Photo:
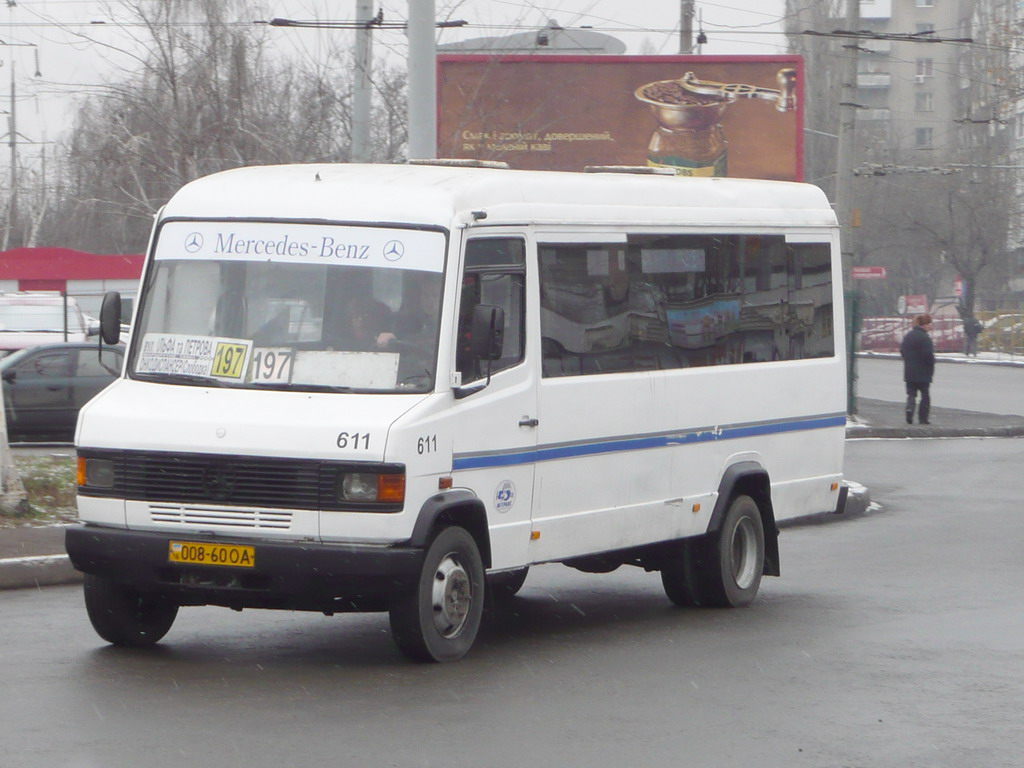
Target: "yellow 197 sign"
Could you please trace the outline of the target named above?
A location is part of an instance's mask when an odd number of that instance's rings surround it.
[[[244,373],[244,369],[249,345],[225,342],[218,342],[216,348],[213,362],[212,375],[216,377],[240,379]]]

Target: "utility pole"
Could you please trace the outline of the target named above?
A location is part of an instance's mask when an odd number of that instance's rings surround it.
[[[856,110],[858,41],[854,38],[850,44],[841,44],[844,54],[841,67],[835,198],[835,211],[840,225],[842,269],[847,307],[848,413],[856,414],[856,365],[855,344],[860,322],[859,313],[859,293],[852,288],[851,270],[856,246],[854,221],[853,198]],[[848,32],[856,33],[860,25],[859,0],[847,0],[845,25]]]
[[[848,44],[840,43],[843,52],[840,81],[839,112],[839,122],[837,150],[835,208],[844,239],[842,251],[844,280],[849,280],[852,261],[854,234],[852,230],[853,208],[852,204],[855,160],[855,132],[857,104],[857,73],[858,41],[854,39]],[[846,30],[855,31],[860,25],[859,0],[847,0]]]
[[[409,15],[408,30],[409,48],[408,71],[408,159],[431,159],[436,157],[437,137],[435,34],[435,0],[409,0]]]
[[[680,7],[680,46],[679,50],[680,54],[689,54],[693,52],[692,34],[694,10],[694,0],[681,0]]]
[[[17,140],[16,107],[15,62],[12,56],[9,62],[11,72],[10,89],[10,107],[8,119],[9,127],[10,171],[10,197],[7,212],[5,229],[2,249],[7,250],[12,244],[11,233],[16,221],[17,211],[18,178],[17,167]]]
[[[352,162],[367,162],[371,159],[370,144],[371,107],[372,37],[371,23],[372,19],[372,0],[356,0],[355,71],[352,100],[351,151]]]

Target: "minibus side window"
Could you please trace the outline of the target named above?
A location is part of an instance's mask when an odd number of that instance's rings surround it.
[[[539,244],[541,300],[542,372],[545,377],[553,377],[781,361],[834,356],[831,250],[828,243],[788,243],[781,234],[661,234],[628,236],[627,244],[585,243]]]
[[[490,362],[490,372],[494,373],[520,363],[524,359],[525,342],[525,241],[521,238],[474,238],[467,242],[461,293],[456,366],[465,384],[486,376],[488,363],[476,359],[469,353],[470,335],[470,323],[474,307],[481,304],[501,307],[505,314],[504,344],[501,358]]]

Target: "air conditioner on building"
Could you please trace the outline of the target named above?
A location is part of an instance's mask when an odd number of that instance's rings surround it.
[[[914,82],[917,84],[922,84],[926,81],[926,76],[922,74],[916,74],[914,77]]]

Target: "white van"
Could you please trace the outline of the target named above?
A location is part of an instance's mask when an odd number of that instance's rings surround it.
[[[83,342],[96,330],[91,329],[75,298],[55,292],[19,292],[15,293],[0,293],[0,356],[13,351],[61,341]]]
[[[429,166],[305,165],[240,169],[205,177],[183,187],[157,216],[123,375],[82,410],[77,433],[80,524],[67,530],[67,551],[84,576],[87,611],[99,636],[116,645],[149,645],[167,633],[180,606],[205,604],[334,612],[387,610],[397,646],[416,660],[460,659],[474,644],[485,596],[514,595],[531,565],[560,562],[593,573],[628,564],[659,572],[668,598],[681,605],[744,606],[754,599],[763,574],[780,574],[777,521],[840,507],[846,394],[837,221],[821,190],[809,185],[763,181]],[[116,294],[103,309],[104,339],[115,342]]]

